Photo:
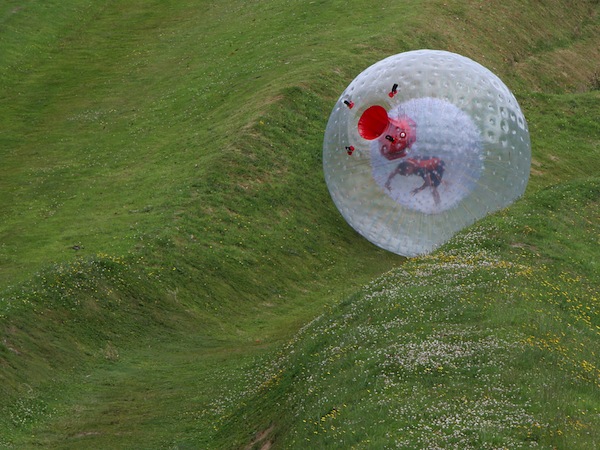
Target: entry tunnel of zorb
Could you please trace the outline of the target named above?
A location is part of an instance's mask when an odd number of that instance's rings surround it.
[[[401,255],[414,256],[430,252],[451,238],[456,232],[489,213],[507,206],[523,194],[529,177],[531,155],[529,133],[525,119],[515,98],[501,80],[486,68],[468,58],[446,51],[418,50],[391,56],[369,67],[354,79],[340,97],[333,110],[326,128],[323,153],[323,164],[326,182],[333,200],[346,221],[358,232],[377,246]]]

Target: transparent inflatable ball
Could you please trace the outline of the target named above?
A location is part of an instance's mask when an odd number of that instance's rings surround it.
[[[401,255],[414,256],[431,252],[448,240],[458,231],[486,215],[507,206],[522,195],[528,182],[531,159],[530,139],[526,120],[513,94],[499,78],[483,66],[464,56],[444,51],[419,50],[394,55],[376,63],[359,74],[342,93],[330,116],[324,137],[323,164],[325,179],[333,201],[347,222],[360,234],[379,247]]]

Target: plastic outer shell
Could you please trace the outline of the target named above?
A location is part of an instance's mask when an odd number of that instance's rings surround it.
[[[417,50],[388,57],[376,63],[359,74],[342,93],[330,116],[325,133],[323,147],[323,167],[326,182],[334,203],[348,223],[360,234],[378,246],[401,255],[412,256],[431,252],[449,239],[457,232],[487,214],[507,206],[523,194],[529,177],[531,154],[529,133],[526,121],[514,96],[501,80],[486,68],[470,59],[450,52],[431,50]],[[437,188],[426,186],[420,190],[430,173],[425,169],[409,176],[392,174],[407,157],[414,160],[436,158],[442,161]],[[393,144],[388,135],[395,141],[402,138],[402,129],[408,135],[395,152],[388,147],[386,156],[381,146]],[[414,126],[397,126],[408,119],[414,122]],[[343,101],[353,102],[350,109]]]

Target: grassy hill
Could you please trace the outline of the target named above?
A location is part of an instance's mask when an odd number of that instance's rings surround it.
[[[500,5],[477,2],[305,2],[276,0],[268,2],[54,1],[31,1],[0,4],[0,399],[0,447],[15,448],[258,448],[272,444],[281,448],[381,448],[386,445],[408,448],[596,448],[600,440],[600,381],[598,297],[600,124],[600,6],[597,1],[504,2]],[[469,56],[497,73],[516,94],[529,122],[533,149],[532,177],[525,197],[512,207],[475,225],[433,255],[408,261],[374,248],[349,229],[331,203],[322,176],[320,156],[323,131],[334,101],[356,73],[387,55],[417,48],[441,48]]]

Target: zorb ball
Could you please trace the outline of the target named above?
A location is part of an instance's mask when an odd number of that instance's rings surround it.
[[[531,156],[529,132],[524,116],[514,96],[501,80],[486,68],[468,58],[446,51],[418,50],[391,56],[371,66],[356,77],[341,95],[330,116],[324,137],[323,164],[326,182],[334,203],[348,223],[359,233],[378,246],[401,255],[414,256],[430,252],[449,239],[458,231],[489,213],[507,206],[523,194],[529,177]]]

